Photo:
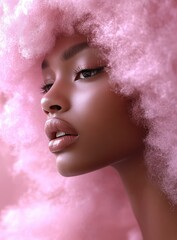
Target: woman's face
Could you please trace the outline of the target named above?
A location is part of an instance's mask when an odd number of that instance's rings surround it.
[[[143,148],[143,129],[135,124],[132,120],[130,112],[130,100],[127,99],[117,94],[112,91],[109,82],[109,77],[106,71],[106,63],[100,58],[98,50],[88,46],[86,38],[80,35],[74,35],[71,37],[61,37],[57,39],[56,44],[52,51],[46,56],[43,62],[42,67],[44,82],[43,90],[44,94],[41,101],[42,107],[48,117],[46,124],[46,133],[50,139],[49,148],[56,156],[57,166],[58,170],[62,175],[67,176],[77,175],[89,172],[114,163],[126,158],[130,158]]]

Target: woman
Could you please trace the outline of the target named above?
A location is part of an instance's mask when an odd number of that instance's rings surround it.
[[[132,158],[141,156],[143,151],[143,137],[145,131],[136,126],[132,122],[130,116],[130,110],[131,102],[118,95],[111,89],[105,64],[98,55],[98,50],[93,48],[88,47],[87,40],[84,36],[76,35],[68,37],[62,37],[58,38],[56,45],[52,51],[45,59],[42,63],[44,79],[44,85],[42,88],[45,94],[42,99],[42,107],[44,111],[48,116],[46,124],[46,132],[50,140],[49,149],[57,155],[57,159],[59,171],[65,176],[69,176],[81,174],[92,171],[111,164],[125,158]]]
[[[42,102],[42,108],[48,117],[45,127],[46,133],[50,140],[49,148],[56,155],[58,171],[65,176],[78,175],[96,170],[105,166],[112,165],[119,173],[126,189],[135,215],[140,227],[144,239],[177,239],[176,224],[177,220],[176,205],[176,171],[175,156],[177,149],[176,128],[175,123],[177,114],[176,105],[177,100],[176,91],[176,37],[175,23],[177,16],[177,11],[175,2],[171,0],[160,5],[157,1],[146,1],[136,4],[129,1],[116,1],[105,3],[103,1],[82,3],[45,1],[42,6],[38,1],[33,9],[29,3],[16,9],[17,18],[15,23],[19,28],[20,33],[14,36],[11,49],[17,46],[20,54],[29,61],[17,58],[22,67],[17,70],[32,79],[31,70],[36,71],[33,67],[42,62],[42,69],[44,82]],[[35,137],[34,128],[32,134],[28,129],[25,135]],[[27,94],[28,105],[35,97]],[[22,25],[20,17],[26,13],[25,21]],[[15,100],[19,103],[20,96],[16,93]],[[23,93],[20,82],[17,90]],[[29,80],[26,84],[28,88],[33,84]],[[25,140],[26,144],[30,144],[31,139]],[[26,105],[21,104],[23,109],[27,109]],[[31,126],[26,119],[26,126]],[[25,35],[25,29],[29,30]],[[11,59],[11,65],[15,59]],[[31,24],[31,19],[35,19]]]

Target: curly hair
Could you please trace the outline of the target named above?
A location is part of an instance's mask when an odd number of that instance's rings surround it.
[[[90,46],[98,47],[102,55],[108,62],[109,68],[110,83],[116,92],[128,96],[138,93],[138,99],[132,109],[134,118],[148,126],[148,134],[145,140],[146,146],[146,154],[145,159],[149,172],[149,176],[156,180],[163,191],[173,203],[177,203],[177,156],[177,76],[177,31],[176,27],[177,17],[177,5],[176,0],[164,0],[163,3],[157,0],[145,0],[141,1],[123,0],[98,1],[90,0],[85,1],[79,0],[45,0],[41,1],[35,0],[21,0],[17,3],[12,4],[2,1],[2,11],[0,35],[0,47],[1,69],[0,93],[2,109],[0,117],[0,136],[2,141],[13,147],[13,154],[17,157],[12,166],[15,173],[24,172],[33,183],[32,188],[39,188],[43,195],[52,194],[57,190],[57,184],[58,179],[55,175],[52,163],[47,159],[51,158],[48,152],[43,150],[46,141],[41,137],[44,118],[39,109],[39,103],[40,95],[39,90],[42,79],[40,69],[41,62],[46,53],[52,49],[58,36],[63,35],[71,35],[76,32],[86,35]],[[46,189],[46,177],[48,181]],[[35,196],[37,200],[39,196]]]

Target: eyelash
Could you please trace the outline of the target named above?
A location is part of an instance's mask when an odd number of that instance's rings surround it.
[[[41,87],[41,93],[43,94],[47,93],[50,89],[52,87],[53,83],[49,84],[43,84]]]
[[[105,68],[104,66],[102,67],[95,68],[81,69],[79,66],[79,68],[75,70],[76,78],[75,76],[75,81],[81,79],[94,77],[96,75],[102,72]],[[84,73],[88,74],[92,74],[90,76],[86,75],[86,76],[83,75],[83,77],[80,77],[81,74],[84,74]]]
[[[98,74],[104,71],[105,67],[106,66],[103,66],[101,67],[89,69],[81,69],[80,67],[75,70],[74,69],[75,74],[76,78],[75,76],[75,81],[79,80],[80,79],[84,79],[93,77]],[[45,84],[41,86],[41,91],[43,94],[47,93],[50,89],[52,87],[53,83],[48,83],[50,84]],[[81,73],[82,74],[85,74],[83,73],[91,74],[91,76],[88,76],[88,75],[84,77],[85,76],[83,75],[83,77],[80,77]]]

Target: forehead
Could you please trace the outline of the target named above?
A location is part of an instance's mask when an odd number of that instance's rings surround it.
[[[81,47],[81,48],[85,46],[87,42],[87,38],[85,36],[81,35],[76,34],[78,35],[66,36],[62,36],[57,38],[55,44],[54,48],[46,55],[46,59],[51,58],[49,57],[53,55],[57,52],[58,54],[62,53],[61,54],[66,50],[73,46],[81,44],[84,44]]]
[[[77,54],[82,53],[82,55],[80,55],[78,56],[83,56],[84,53],[85,54],[87,55],[88,58],[89,54],[93,61],[93,58],[99,60],[99,61],[103,60],[98,49],[96,48],[89,47],[86,36],[80,35],[76,34],[78,35],[66,36],[58,37],[56,40],[54,48],[46,55],[42,63],[42,69],[44,69],[51,65],[52,63],[61,62],[67,62],[65,61],[72,59],[76,59],[73,57],[77,56]],[[87,50],[86,52],[82,50]],[[88,51],[87,48],[88,49],[90,50]]]

